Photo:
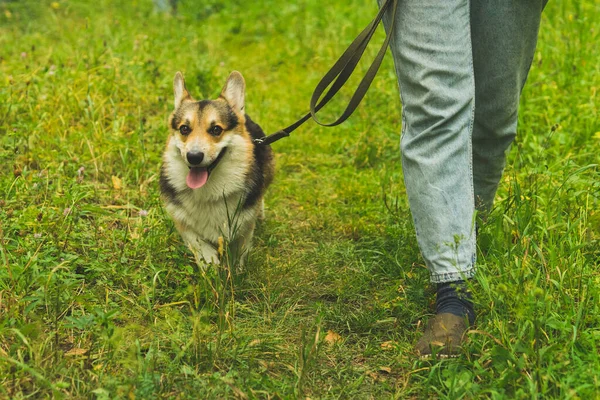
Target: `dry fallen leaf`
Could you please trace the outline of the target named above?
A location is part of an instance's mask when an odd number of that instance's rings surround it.
[[[381,345],[380,346],[382,350],[392,350],[395,348],[396,342],[392,341],[388,341],[381,343]]]
[[[64,355],[67,356],[78,356],[86,354],[88,351],[88,349],[78,348],[73,348],[65,353]]]
[[[376,372],[372,371],[367,371],[366,375],[367,374],[374,382],[384,382],[387,380],[385,376],[385,375],[389,374],[387,372],[381,373]]]
[[[331,330],[330,329],[327,333],[326,337],[324,338],[325,342],[329,344],[329,345],[333,345],[342,341],[342,337],[338,334]]]
[[[113,175],[111,178],[112,180],[113,188],[117,190],[123,189],[122,188],[122,180],[118,177]]]
[[[379,371],[382,372],[389,374],[391,374],[392,371],[390,367],[385,366],[381,366],[380,368],[379,366]]]

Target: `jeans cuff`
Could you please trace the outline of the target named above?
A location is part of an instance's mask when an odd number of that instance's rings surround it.
[[[431,273],[431,283],[443,283],[469,279],[474,277],[477,269],[473,266],[467,269],[462,271],[441,273]]]

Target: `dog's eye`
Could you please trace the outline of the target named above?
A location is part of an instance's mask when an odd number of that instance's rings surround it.
[[[214,136],[218,136],[223,132],[223,128],[217,125],[215,125],[209,129],[209,133]]]
[[[190,127],[186,125],[182,125],[179,129],[180,133],[183,135],[187,135],[191,132],[191,128]]]

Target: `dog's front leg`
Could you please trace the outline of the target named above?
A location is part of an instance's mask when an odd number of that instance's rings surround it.
[[[199,257],[205,261],[205,262],[210,264],[219,265],[220,261],[218,251],[213,245],[206,242],[200,239]]]
[[[212,244],[204,240],[192,232],[187,231],[185,232],[181,232],[182,237],[187,244],[190,249],[193,253],[198,263],[198,264],[202,264],[200,263],[219,265],[220,263],[218,249]]]

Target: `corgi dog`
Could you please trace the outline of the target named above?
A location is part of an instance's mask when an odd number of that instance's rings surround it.
[[[264,217],[264,194],[274,176],[274,158],[270,146],[257,144],[252,140],[265,137],[264,131],[245,114],[245,80],[239,72],[234,71],[229,76],[217,100],[194,100],[187,91],[182,73],[177,72],[174,78],[174,109],[168,121],[170,132],[162,159],[160,186],[163,201],[167,211],[185,242],[194,253],[196,260],[219,265],[221,260],[223,239],[229,244],[229,250],[239,258],[241,267],[250,247],[257,219]]]

